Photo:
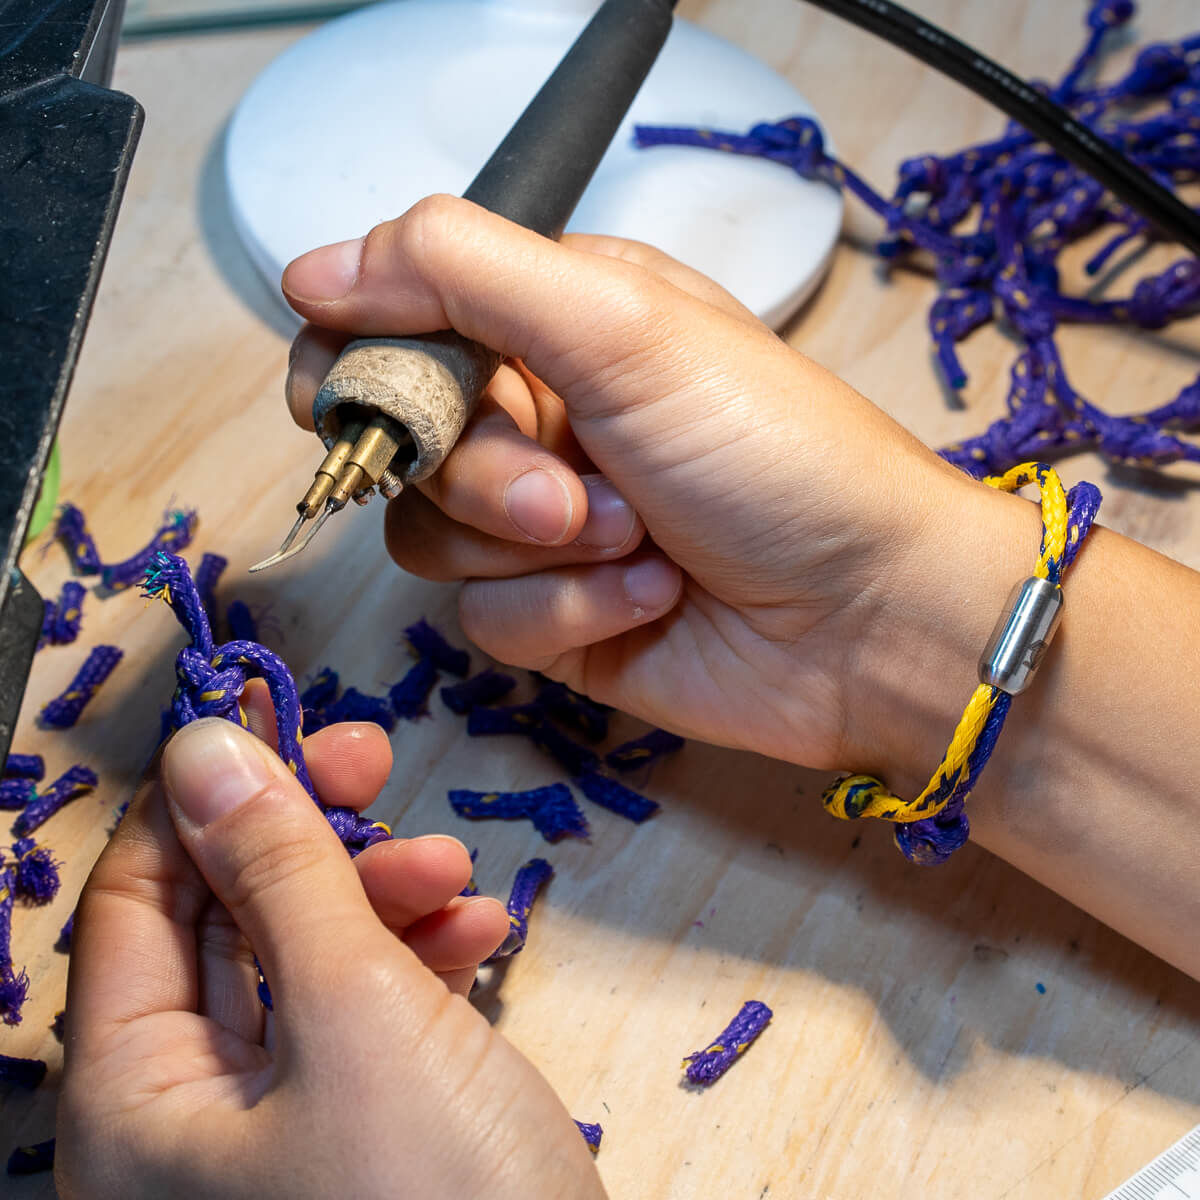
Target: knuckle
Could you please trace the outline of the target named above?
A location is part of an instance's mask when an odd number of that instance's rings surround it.
[[[437,194],[421,199],[398,220],[376,228],[372,233],[383,232],[391,243],[389,249],[408,260],[416,262],[424,261],[450,238],[452,228],[463,221],[466,206],[459,198],[443,194]],[[372,238],[368,234],[368,247]]]

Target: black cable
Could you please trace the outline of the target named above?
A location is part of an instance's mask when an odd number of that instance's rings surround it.
[[[1200,215],[1060,106],[1034,90],[1028,83],[958,39],[914,13],[887,0],[807,0],[813,4],[880,37],[966,87],[1002,111],[1145,217],[1161,234],[1200,256]]]

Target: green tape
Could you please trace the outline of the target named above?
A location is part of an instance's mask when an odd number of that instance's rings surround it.
[[[53,446],[43,479],[38,499],[35,505],[26,537],[26,545],[43,532],[51,522],[57,506],[60,477],[60,456],[57,440]]]

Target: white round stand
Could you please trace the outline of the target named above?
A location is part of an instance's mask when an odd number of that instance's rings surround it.
[[[375,4],[327,24],[288,49],[264,71],[242,100],[231,123],[226,146],[226,169],[234,221],[251,257],[273,288],[289,260],[315,246],[358,236],[433,192],[462,193],[598,6],[596,0],[400,0]],[[758,121],[813,114],[810,106],[787,81],[742,50],[678,18],[667,44],[567,228],[650,242],[717,280],[768,323],[778,326],[808,296],[826,267],[841,224],[841,198],[833,189],[766,161],[680,146],[637,150],[632,143],[633,124],[701,125],[742,132]]]

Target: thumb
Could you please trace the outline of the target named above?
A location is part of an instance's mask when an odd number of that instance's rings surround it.
[[[358,336],[400,336],[450,328],[521,361],[564,400],[575,432],[591,459],[625,491],[650,475],[656,479],[645,495],[626,495],[641,512],[671,481],[658,473],[703,451],[735,443],[747,428],[745,386],[709,387],[703,404],[696,403],[697,386],[720,379],[735,343],[743,355],[753,348],[794,368],[795,355],[767,330],[699,299],[642,265],[548,240],[464,200],[438,195],[421,201],[400,218],[377,226],[364,238],[315,249],[289,265],[281,283],[290,306],[319,328]],[[758,388],[753,413],[761,414],[769,387]],[[663,438],[663,430],[683,430],[687,437]]]
[[[282,1015],[311,1009],[355,944],[384,931],[370,907],[353,864],[324,816],[277,755],[251,734],[226,721],[210,717],[186,726],[173,737],[162,756],[162,778],[171,816],[183,846],[254,949]]]

